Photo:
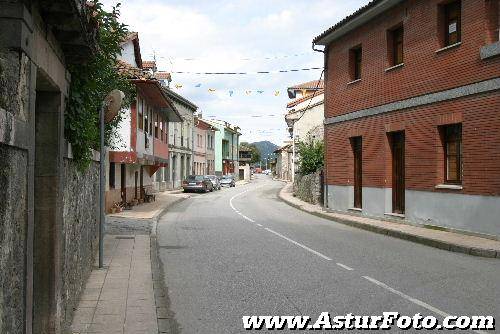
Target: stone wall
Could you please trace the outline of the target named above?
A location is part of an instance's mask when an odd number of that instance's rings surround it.
[[[98,249],[99,211],[99,163],[93,162],[87,170],[83,172],[79,171],[73,161],[69,159],[64,159],[63,222],[63,269],[61,299],[62,304],[61,327],[66,331],[72,320],[73,310],[77,304],[84,285],[91,272]]]
[[[304,201],[314,204],[323,204],[323,194],[322,187],[323,189],[322,179],[321,175],[322,171],[317,171],[316,173],[307,175],[303,175],[297,174],[295,177],[295,181],[293,187],[294,196],[295,196]]]
[[[0,333],[19,334],[23,333],[25,292],[25,240],[27,224],[27,209],[26,205],[27,189],[27,152],[0,143],[0,269]]]

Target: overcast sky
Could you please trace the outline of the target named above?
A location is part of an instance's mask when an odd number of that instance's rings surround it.
[[[107,9],[118,2],[122,3],[122,21],[130,26],[130,31],[138,31],[143,60],[152,60],[155,54],[159,70],[201,72],[234,72],[269,71],[323,66],[322,54],[311,51],[312,39],[328,28],[366,3],[366,0],[212,0],[102,0]],[[204,118],[225,120],[240,127],[243,134],[241,140],[250,142],[268,140],[279,145],[288,135],[283,117],[288,99],[286,92],[288,86],[320,78],[321,69],[311,71],[274,74],[255,74],[232,76],[173,74],[171,86],[174,90],[194,102],[201,110]],[[277,90],[280,94],[275,96]]]

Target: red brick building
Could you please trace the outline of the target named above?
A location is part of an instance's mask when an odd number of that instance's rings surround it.
[[[410,222],[434,225],[496,236],[500,235],[500,80],[499,0],[468,0],[456,1],[422,0],[375,0],[315,38],[313,43],[325,46],[325,100],[326,194],[329,208],[336,210],[356,210],[367,216],[395,216]]]

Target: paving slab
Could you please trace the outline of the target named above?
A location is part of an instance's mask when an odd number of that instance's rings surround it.
[[[109,259],[109,265],[103,269],[96,269],[92,273],[84,291],[79,305],[75,313],[70,332],[76,334],[101,333],[131,333],[158,334],[155,295],[153,289],[150,253],[150,237],[145,235],[139,235],[132,239],[117,239],[117,235],[106,235],[105,240],[115,239],[117,242],[108,242],[109,247],[104,249],[104,253]],[[134,265],[136,261],[141,264]]]

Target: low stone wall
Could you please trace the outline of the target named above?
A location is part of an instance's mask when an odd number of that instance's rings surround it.
[[[71,324],[74,309],[77,305],[84,285],[91,272],[98,249],[99,207],[99,162],[93,162],[87,170],[83,172],[79,171],[71,159],[64,159],[64,186],[63,225],[63,269],[61,298],[62,304],[61,327],[64,333]]]
[[[293,192],[296,197],[304,201],[314,204],[323,204],[323,198],[321,170],[316,172],[317,173],[305,175],[301,175],[297,174],[295,177],[295,181],[293,187]]]

